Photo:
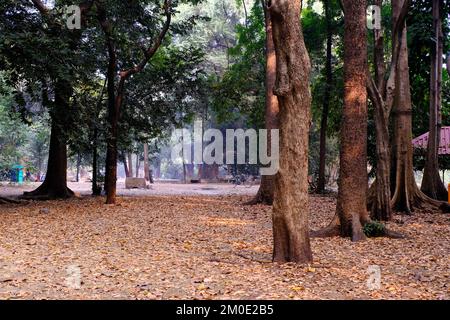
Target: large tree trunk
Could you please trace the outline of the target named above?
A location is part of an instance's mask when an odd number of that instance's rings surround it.
[[[29,192],[24,192],[23,198],[40,199],[44,200],[51,199],[65,199],[73,196],[74,194],[67,186],[67,150],[66,139],[63,131],[63,127],[68,125],[69,119],[67,118],[70,113],[70,98],[72,94],[72,88],[69,82],[58,81],[55,85],[55,103],[56,107],[50,112],[52,121],[51,128],[50,142],[47,171],[44,182],[36,190]]]
[[[344,41],[344,101],[343,116],[341,128],[340,173],[338,183],[339,187],[336,214],[330,225],[326,228],[314,234],[316,236],[327,236],[340,235],[344,237],[350,237],[354,241],[365,240],[363,225],[370,221],[366,207],[367,183],[367,92],[366,88],[367,74],[367,59],[366,0],[342,0],[345,14]]]
[[[321,120],[320,137],[320,151],[319,172],[316,191],[318,193],[322,193],[325,191],[326,179],[325,175],[326,163],[326,144],[327,134],[328,118],[331,94],[333,85],[332,51],[332,43],[333,31],[330,8],[330,0],[324,0],[325,8],[325,12],[327,28],[327,46],[326,69],[326,83]]]
[[[393,120],[394,124],[392,149],[391,184],[392,195],[393,194],[391,203],[394,210],[402,212],[411,213],[415,208],[426,207],[440,208],[447,210],[447,206],[443,203],[430,198],[420,191],[415,180],[413,168],[412,124],[412,109],[408,60],[407,37],[407,29],[405,23],[403,28],[400,54],[398,64],[398,71],[396,77],[396,89],[395,100],[393,110]],[[398,15],[405,0],[393,1],[393,9],[394,15]]]
[[[272,22],[264,0],[260,0],[264,8],[266,35],[266,74],[265,85],[266,89],[265,106],[265,126],[268,131],[268,141],[271,141],[271,130],[279,128],[278,120],[279,106],[277,97],[274,93],[273,90],[275,86],[276,76],[276,56],[273,37]],[[261,183],[257,194],[248,204],[252,205],[257,204],[261,204],[272,205],[274,200],[274,191],[275,175],[263,175],[261,179]],[[268,153],[269,155],[271,152],[271,143],[267,143]]]
[[[309,210],[308,181],[308,149],[311,100],[309,82],[311,65],[305,45],[299,15],[301,11],[301,0],[272,0],[268,8],[272,19],[274,40],[276,55],[276,83],[274,92],[278,97],[280,110],[279,114],[280,126],[280,167],[275,179],[273,218],[273,227],[274,243],[273,258],[274,262],[287,262],[306,263],[312,261],[312,254],[310,246],[308,222]]]
[[[442,74],[443,54],[443,43],[442,26],[440,12],[440,0],[433,0],[433,27],[435,38],[434,45],[432,49],[430,80],[430,109],[429,132],[427,152],[427,156],[421,188],[421,191],[433,199],[442,200],[447,200],[448,194],[439,174],[438,154],[440,139],[441,121],[440,117],[441,99]]]

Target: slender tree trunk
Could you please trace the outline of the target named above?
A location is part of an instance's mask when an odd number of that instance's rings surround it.
[[[370,221],[366,207],[367,183],[367,92],[366,88],[367,78],[367,49],[366,10],[367,4],[366,0],[343,0],[343,6],[345,14],[344,39],[344,101],[343,116],[341,128],[340,174],[338,183],[339,187],[336,214],[331,223],[328,227],[314,234],[316,236],[327,236],[340,235],[344,237],[351,237],[352,241],[365,240],[363,225]]]
[[[386,83],[391,87],[396,84],[394,80],[396,72],[398,57],[398,49],[393,48],[392,53],[391,69],[388,75],[389,79],[385,82],[386,68],[384,54],[384,44],[383,29],[374,29],[374,51],[375,79],[374,83],[369,83],[368,88],[375,111],[374,115],[376,130],[376,146],[377,158],[376,179],[369,190],[368,202],[367,205],[370,210],[372,219],[383,221],[388,221],[392,219],[391,195],[390,168],[390,160],[389,118],[392,106],[393,96],[394,93],[392,89],[387,92]],[[395,34],[397,21],[393,19],[393,42],[399,42],[400,40]],[[382,6],[382,0],[376,0],[374,5]]]
[[[326,179],[325,175],[326,163],[326,144],[327,134],[328,118],[331,94],[333,86],[333,78],[332,55],[332,46],[333,28],[331,19],[330,4],[330,0],[324,0],[325,8],[325,12],[327,28],[327,46],[326,69],[326,85],[324,95],[321,123],[320,136],[320,152],[319,173],[316,191],[318,193],[322,193],[325,191]]]
[[[421,191],[433,199],[442,200],[447,200],[448,196],[447,191],[440,177],[439,172],[438,155],[440,139],[441,121],[440,113],[441,103],[442,70],[443,58],[443,43],[442,26],[440,12],[440,0],[433,0],[433,25],[435,44],[431,51],[432,53],[431,59],[430,98],[430,110],[429,131],[427,153],[427,157],[424,170],[423,179],[421,187]]]
[[[273,261],[282,263],[287,262],[306,263],[312,261],[312,254],[310,246],[308,220],[309,213],[308,176],[308,149],[311,101],[309,81],[311,67],[307,50],[304,43],[302,28],[300,22],[301,0],[272,0],[268,8],[270,13],[273,26],[273,33],[276,55],[276,83],[274,92],[278,97],[280,110],[279,114],[280,128],[280,167],[275,179],[273,218],[273,230],[274,240]]]
[[[81,159],[81,155],[79,152],[77,155],[76,172],[76,182],[79,182],[80,180],[80,175]]]
[[[276,76],[276,56],[274,44],[272,24],[269,13],[265,4],[264,0],[261,1],[264,10],[266,31],[266,77],[265,84],[266,88],[265,107],[265,126],[268,131],[268,141],[271,141],[271,130],[279,128],[278,119],[279,108],[278,97],[274,94],[273,90],[275,86]],[[272,205],[274,200],[274,190],[275,176],[262,175],[261,184],[256,196],[251,201],[247,203],[251,205],[260,204]],[[269,155],[271,152],[271,143],[268,142],[267,149]]]
[[[127,157],[123,151],[121,154],[122,161],[123,161],[125,176],[128,177],[129,177],[129,170],[127,161]]]
[[[144,145],[144,176],[146,180],[150,182],[152,180],[151,177],[150,172],[150,168],[148,156],[148,145],[146,142]]]
[[[138,178],[139,176],[140,164],[140,160],[138,152],[136,155],[136,170],[135,177]]]
[[[133,167],[132,154],[130,153],[127,154],[128,162],[128,173],[127,177],[133,177]]]
[[[97,148],[98,138],[98,130],[96,127],[94,130],[93,149],[92,153],[93,157],[92,164],[92,195],[94,196],[98,196],[101,194],[101,190],[98,185],[98,152]]]

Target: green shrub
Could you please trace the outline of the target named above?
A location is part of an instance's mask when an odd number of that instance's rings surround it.
[[[384,236],[386,231],[386,227],[382,223],[374,221],[364,225],[363,231],[367,237],[379,237]]]

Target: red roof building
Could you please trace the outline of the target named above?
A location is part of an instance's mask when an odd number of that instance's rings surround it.
[[[442,127],[441,130],[440,142],[439,147],[439,154],[442,155],[450,155],[450,127]],[[420,148],[425,149],[427,148],[428,140],[429,133],[428,132],[424,134],[412,140],[412,141],[414,148]]]

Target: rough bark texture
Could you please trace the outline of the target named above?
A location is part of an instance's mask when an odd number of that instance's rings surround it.
[[[55,85],[55,107],[51,114],[52,123],[51,126],[50,143],[47,170],[44,182],[35,190],[30,192],[24,192],[22,198],[29,199],[39,199],[43,200],[52,199],[65,199],[73,196],[74,194],[67,186],[67,149],[65,136],[63,130],[63,126],[68,124],[67,114],[70,114],[70,98],[72,94],[72,88],[69,82],[57,82]]]
[[[325,192],[326,179],[325,175],[326,163],[326,143],[327,135],[328,117],[330,104],[330,100],[333,84],[332,50],[333,27],[332,24],[330,8],[330,0],[325,0],[324,3],[327,28],[327,46],[326,69],[326,83],[321,120],[320,137],[320,154],[319,171],[316,192],[321,193]]]
[[[420,191],[415,181],[413,167],[412,125],[412,109],[408,60],[407,39],[407,29],[405,23],[402,29],[400,54],[398,64],[398,71],[396,77],[395,96],[395,100],[393,108],[393,131],[391,176],[392,204],[394,210],[402,212],[411,213],[417,207],[433,207],[448,210],[448,206],[444,203],[430,198]],[[405,0],[393,1],[393,9],[394,15],[398,15]]]
[[[266,84],[265,82],[266,89],[265,112],[265,126],[268,131],[268,141],[271,141],[270,130],[279,128],[278,119],[279,108],[278,97],[274,94],[273,90],[275,86],[276,76],[276,56],[273,38],[272,22],[271,21],[270,16],[264,1],[261,1],[264,8],[266,32]],[[270,176],[264,175],[261,179],[260,187],[255,198],[247,204],[261,204],[272,205],[274,200],[274,189],[275,177],[274,175]],[[268,142],[268,155],[271,151],[271,144]]]
[[[273,213],[273,223],[274,245],[273,258],[274,262],[288,262],[305,263],[313,261],[309,238],[308,219],[309,212],[308,179],[308,148],[311,98],[309,85],[310,67],[310,61],[305,45],[299,18],[301,10],[301,0],[273,0],[268,8],[271,16],[276,54],[277,73],[276,82],[274,93],[278,96],[280,110],[279,114],[280,126],[280,168],[275,180],[275,193]]]
[[[343,6],[345,14],[344,55],[344,99],[343,116],[341,128],[340,174],[338,183],[339,187],[336,214],[329,227],[312,234],[316,236],[329,236],[340,235],[344,237],[350,237],[354,241],[365,240],[363,225],[370,221],[366,207],[367,185],[367,92],[366,88],[367,74],[366,10],[367,4],[365,0],[343,0]]]
[[[434,45],[432,49],[430,79],[430,107],[429,134],[427,152],[427,156],[421,188],[421,191],[431,198],[439,200],[447,200],[448,194],[439,174],[438,155],[438,151],[440,139],[441,122],[440,111],[441,107],[442,85],[443,45],[442,23],[440,13],[440,0],[433,0],[433,23],[434,37],[437,41],[432,41]]]

